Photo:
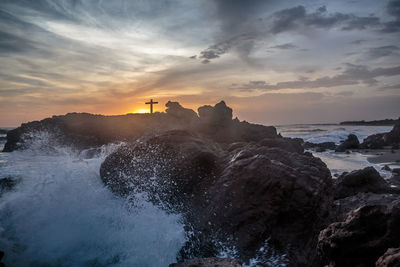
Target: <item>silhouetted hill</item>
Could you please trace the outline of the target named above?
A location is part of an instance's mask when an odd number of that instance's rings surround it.
[[[35,121],[23,124],[19,127],[7,133],[7,142],[4,148],[5,152],[26,148],[33,139],[38,138],[38,134],[46,133],[46,138],[53,138],[58,145],[67,145],[79,149],[83,149],[119,141],[132,141],[146,134],[158,133],[170,130],[188,130],[219,142],[259,141],[264,138],[273,138],[278,137],[275,127],[252,124],[232,118],[232,109],[226,106],[225,102],[222,101],[214,106],[204,106],[199,108],[199,115],[191,109],[184,108],[177,102],[168,102],[166,113],[142,114],[132,114],[112,116],[96,115],[85,113],[70,113],[60,116],[55,116],[39,121]]]

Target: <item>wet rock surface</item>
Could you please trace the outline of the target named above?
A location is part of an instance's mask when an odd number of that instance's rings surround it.
[[[320,233],[318,241],[318,252],[324,264],[331,266],[374,266],[381,255],[383,255],[388,248],[397,247],[400,245],[400,229],[398,226],[400,223],[400,205],[398,201],[396,204],[388,205],[368,205],[352,211],[347,216],[345,220],[341,222],[335,222],[330,225]]]
[[[237,143],[227,146],[186,131],[171,131],[156,136],[148,137],[120,149],[108,157],[102,165],[100,173],[104,182],[113,191],[121,195],[128,195],[132,192],[139,190],[150,194],[150,200],[158,204],[162,201],[163,205],[183,213],[194,234],[181,252],[182,259],[193,257],[208,257],[215,256],[218,249],[214,242],[222,241],[235,247],[239,258],[246,260],[252,258],[267,239],[272,247],[281,253],[287,254],[290,261],[299,265],[306,265],[315,258],[316,237],[327,219],[333,198],[332,183],[329,170],[321,160],[308,153],[302,154],[303,149],[298,141],[284,138],[277,142],[267,139],[259,142]],[[285,245],[291,243],[290,249]]]
[[[360,146],[361,148],[368,149],[380,149],[386,146],[389,146],[398,147],[400,143],[400,123],[396,123],[391,131],[387,133],[381,133],[372,135],[367,137]]]
[[[335,150],[337,152],[344,152],[349,149],[358,149],[360,144],[358,139],[356,135],[352,134],[351,134],[349,135],[348,135],[347,139],[337,146]]]
[[[367,192],[376,193],[400,193],[400,189],[390,187],[390,186],[380,175],[375,168],[371,167],[366,167],[366,168],[348,173],[343,174],[337,178],[335,192],[335,199],[345,198],[351,196],[355,195],[358,193],[369,193]]]
[[[376,267],[393,267],[400,266],[400,248],[389,248],[378,260],[376,263]]]

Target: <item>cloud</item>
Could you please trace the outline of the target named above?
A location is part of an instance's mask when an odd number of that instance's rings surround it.
[[[392,45],[388,45],[390,46],[384,46],[372,48],[369,49],[367,53],[369,58],[374,59],[380,58],[382,57],[394,55],[398,55],[399,47]]]
[[[284,50],[295,49],[299,47],[297,46],[292,43],[286,43],[284,44],[278,45],[270,47],[268,48],[273,49],[279,49]]]
[[[218,58],[232,50],[235,50],[241,58],[247,60],[256,42],[263,40],[271,36],[287,32],[294,32],[302,34],[308,29],[314,28],[319,29],[330,29],[336,27],[343,31],[374,29],[379,29],[384,27],[379,18],[373,15],[365,16],[360,16],[350,13],[340,13],[342,12],[329,13],[325,5],[312,12],[307,12],[305,6],[301,5],[276,11],[268,16],[260,17],[263,13],[260,11],[272,2],[266,1],[262,4],[258,1],[250,3],[236,0],[232,6],[229,5],[231,1],[220,1],[216,0],[219,20],[221,20],[221,30],[217,35],[217,42],[201,52],[199,58],[211,60]],[[256,12],[256,8],[260,9]]]
[[[383,86],[378,89],[379,91],[394,90],[400,90],[400,84],[391,84],[393,85],[389,85]]]
[[[396,18],[395,19],[395,20],[384,23],[383,22],[384,28],[383,26],[382,32],[388,33],[392,33],[399,32],[400,30],[400,0],[392,0],[387,4],[386,9],[388,14]]]
[[[252,91],[257,90],[266,91],[286,89],[308,89],[326,87],[335,87],[349,85],[367,84],[368,85],[375,85],[379,82],[375,78],[386,76],[395,76],[400,75],[400,66],[394,67],[369,69],[365,66],[359,65],[347,64],[347,68],[340,74],[331,77],[327,76],[312,80],[302,78],[297,80],[284,82],[279,82],[275,84],[270,84],[265,81],[251,81],[247,83],[230,86],[233,89],[243,91]]]

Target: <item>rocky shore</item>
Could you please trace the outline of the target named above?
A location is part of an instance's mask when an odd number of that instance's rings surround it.
[[[210,106],[200,107],[197,112],[184,108],[178,102],[168,102],[166,113],[142,115],[106,116],[86,114],[68,114],[25,124],[7,133],[7,141],[4,151],[11,151],[26,148],[33,132],[49,132],[59,144],[72,146],[79,150],[96,147],[107,143],[121,141],[127,142],[106,158],[100,169],[100,176],[105,185],[117,195],[128,197],[137,192],[145,193],[150,201],[169,212],[182,214],[186,226],[187,240],[176,259],[182,263],[170,266],[212,266],[240,266],[239,262],[248,264],[251,259],[258,259],[259,266],[274,266],[270,260],[275,258],[282,264],[292,266],[388,266],[399,261],[400,234],[398,226],[400,222],[400,193],[396,183],[396,172],[391,180],[384,180],[375,169],[371,167],[344,174],[333,180],[325,163],[304,149],[335,150],[339,153],[357,149],[372,149],[391,146],[394,150],[400,144],[400,125],[395,125],[392,131],[366,138],[361,144],[356,136],[351,136],[339,146],[333,143],[311,144],[297,138],[285,138],[279,135],[274,127],[251,124],[232,118],[232,110],[223,102]],[[214,259],[227,247],[235,251],[233,256],[239,261]]]

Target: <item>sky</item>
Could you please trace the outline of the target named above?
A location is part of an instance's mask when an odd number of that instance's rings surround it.
[[[164,111],[166,101],[179,101],[183,106],[194,109],[207,104],[212,105],[223,99],[234,111],[234,115],[251,122],[276,125],[300,123],[332,123],[349,120],[396,118],[400,116],[400,0],[309,0],[305,1],[289,0],[113,0],[0,0],[0,126],[17,126],[22,123],[71,112],[85,112],[108,115],[141,112],[149,107],[144,104],[151,98],[160,103],[154,106],[156,111]]]

